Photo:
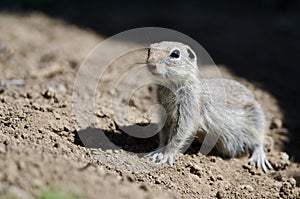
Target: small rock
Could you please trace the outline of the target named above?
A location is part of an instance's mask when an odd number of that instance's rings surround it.
[[[275,161],[277,162],[272,161],[272,164],[275,170],[283,170],[288,166],[290,165],[289,156],[288,154],[284,152],[280,152],[280,155],[279,160]]]
[[[49,123],[50,127],[51,128],[53,132],[58,133],[63,131],[64,129],[64,125],[63,121],[59,120],[57,120],[57,121]]]
[[[300,192],[298,188],[296,186],[296,182],[294,178],[291,178],[286,181],[282,183],[282,185],[280,189],[279,196],[282,198],[299,198],[300,194]]]
[[[120,154],[122,152],[120,150],[116,150],[116,149],[112,151],[116,154]]]
[[[33,103],[32,106],[33,109],[36,110],[40,110],[41,108],[37,103]]]
[[[230,189],[231,185],[228,181],[223,181],[220,183],[224,189],[225,190],[229,191],[228,190]]]
[[[105,151],[107,154],[113,154],[113,150],[109,149]]]
[[[202,177],[201,168],[196,165],[191,165],[190,169],[190,173],[194,174],[195,175],[196,175],[201,178]]]
[[[217,180],[223,180],[223,176],[219,174],[218,176],[217,174],[217,178],[216,176]]]
[[[244,189],[248,190],[249,192],[253,192],[254,190],[254,188],[250,185],[245,185]]]
[[[43,94],[43,98],[44,97],[47,99],[55,98],[56,95],[53,89],[52,88],[48,88]]]
[[[290,178],[286,181],[289,182],[292,186],[294,189],[296,186],[296,180],[294,178]]]
[[[22,139],[26,139],[30,136],[26,133],[22,133],[21,136]]]
[[[209,161],[210,160],[212,162],[216,162],[216,157],[210,157]]]
[[[219,190],[216,194],[216,196],[218,199],[225,198],[225,195],[223,191],[221,190]]]
[[[45,109],[49,112],[53,112],[54,109],[52,107],[48,107]]]
[[[257,168],[253,165],[245,164],[244,163],[243,168],[246,169],[250,174],[255,175],[262,175],[262,171],[259,169],[255,169]]]
[[[214,176],[210,176],[210,180],[214,182],[216,181],[216,178]]]
[[[235,197],[237,198],[241,198],[241,194],[238,192],[234,192]]]
[[[283,152],[281,152],[280,155],[281,155],[280,159],[285,160],[289,160],[289,155],[287,153]]]
[[[275,172],[270,175],[273,176],[274,179],[278,181],[282,181],[283,179],[283,178],[282,174],[278,172]]]
[[[53,114],[55,118],[55,119],[59,120],[61,118],[60,115],[61,114],[59,114],[55,112],[54,114],[53,112]]]
[[[104,112],[100,110],[101,111],[96,112],[95,115],[100,118],[108,117]]]
[[[30,99],[34,98],[33,97],[31,93],[26,93],[26,98]]]

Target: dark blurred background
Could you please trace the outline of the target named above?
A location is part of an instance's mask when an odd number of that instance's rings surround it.
[[[209,53],[217,64],[225,64],[237,75],[245,78],[251,82],[259,85],[277,98],[285,116],[284,124],[290,131],[289,140],[284,149],[300,162],[300,88],[300,72],[300,1],[296,0],[213,0],[206,1],[178,0],[148,0],[144,1],[140,0],[131,1],[113,0],[109,1],[83,0],[0,0],[0,9],[9,12],[21,14],[33,11],[38,11],[81,27],[89,28],[107,37],[128,29],[149,26],[156,26],[174,29],[192,37],[200,43]]]

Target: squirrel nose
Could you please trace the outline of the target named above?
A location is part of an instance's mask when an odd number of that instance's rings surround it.
[[[150,70],[152,70],[156,69],[156,64],[150,63],[147,64],[147,65]]]

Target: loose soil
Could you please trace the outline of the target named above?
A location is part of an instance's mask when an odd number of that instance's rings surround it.
[[[99,123],[81,130],[72,111],[72,98],[74,81],[79,67],[83,60],[93,48],[105,38],[90,30],[83,29],[37,13],[22,15],[0,13],[0,80],[22,79],[26,81],[21,85],[1,85],[0,91],[0,197],[9,194],[17,195],[21,198],[30,198],[39,196],[45,189],[52,188],[73,194],[83,198],[299,198],[300,164],[292,160],[283,150],[283,146],[288,140],[288,129],[282,124],[283,114],[274,97],[262,89],[233,74],[226,66],[218,66],[223,77],[235,79],[249,87],[263,106],[270,123],[266,141],[266,155],[275,169],[266,174],[247,163],[247,156],[230,159],[226,159],[213,155],[204,156],[196,152],[200,143],[194,142],[188,152],[177,158],[173,167],[168,166],[160,167],[132,152],[142,153],[155,148],[156,138],[138,139],[125,134],[114,120],[110,106],[111,94],[111,87],[130,66],[126,64],[120,69],[116,65],[124,63],[120,61],[113,64],[104,75],[103,85],[98,88],[94,118]],[[130,118],[125,118],[122,124],[128,127],[134,124],[145,125],[151,122],[146,109],[155,101],[155,86],[149,85],[136,90],[130,101]],[[122,150],[99,144],[100,148],[95,149],[87,148],[83,136],[97,132],[101,128],[109,140]],[[212,69],[208,66],[201,69],[205,77],[213,76]],[[126,112],[126,101],[116,107],[121,113]],[[123,45],[131,45],[118,40],[113,48]],[[139,82],[128,82],[133,85]]]

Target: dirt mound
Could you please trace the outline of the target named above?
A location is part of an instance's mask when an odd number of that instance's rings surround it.
[[[222,76],[236,79],[250,88],[263,105],[270,121],[270,129],[267,134],[266,153],[275,170],[266,174],[246,164],[247,157],[236,158],[226,160],[214,155],[204,156],[193,151],[197,147],[197,143],[193,144],[189,152],[179,157],[173,167],[160,167],[128,151],[135,152],[146,145],[150,149],[155,147],[155,138],[144,139],[137,139],[123,133],[113,119],[109,105],[111,93],[109,88],[123,72],[112,66],[105,76],[104,88],[99,95],[96,101],[97,105],[94,117],[98,120],[100,125],[93,128],[102,128],[108,138],[116,145],[117,149],[105,148],[91,150],[82,146],[84,141],[79,139],[86,133],[93,133],[92,128],[79,131],[72,114],[72,95],[74,82],[79,66],[90,50],[100,42],[103,38],[89,30],[84,30],[57,20],[50,19],[40,14],[32,14],[15,16],[3,13],[0,16],[0,27],[1,31],[0,40],[0,80],[21,79],[20,85],[0,86],[0,195],[11,194],[26,198],[40,195],[41,191],[50,187],[72,193],[82,198],[162,198],[299,198],[299,187],[300,165],[290,160],[288,154],[281,151],[283,145],[287,140],[287,131],[282,124],[282,115],[275,98],[256,86],[239,77],[234,76],[225,66],[219,66]],[[124,124],[131,125],[136,123],[141,125],[150,123],[146,107],[151,105],[156,88],[150,85],[139,89],[132,97],[130,102],[131,118],[126,118]],[[211,69],[207,67],[201,71],[209,76]],[[117,108],[122,112],[126,102]]]

